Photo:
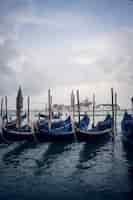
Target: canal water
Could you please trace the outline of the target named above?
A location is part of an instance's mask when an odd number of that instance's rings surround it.
[[[81,199],[104,200],[102,199],[111,200],[115,199],[126,200],[133,199],[133,151],[127,147],[125,147],[122,141],[120,129],[120,121],[119,119],[118,127],[118,131],[115,142],[110,139],[94,142],[96,143],[86,142],[66,142],[30,143],[25,141],[21,142],[14,142],[10,144],[0,144],[0,200],[16,200],[43,199],[47,200],[56,199],[75,199],[79,200]]]

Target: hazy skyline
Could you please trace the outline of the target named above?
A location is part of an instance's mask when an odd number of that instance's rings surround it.
[[[53,103],[69,103],[71,89],[80,89],[81,99],[87,97],[92,98],[92,93],[95,91],[98,103],[110,102],[110,88],[114,87],[118,93],[118,99],[121,106],[130,106],[130,97],[133,96],[133,76],[132,72],[133,58],[132,54],[133,50],[133,2],[129,0],[71,0],[66,1],[60,0],[0,0],[0,78],[1,82],[0,87],[0,96],[9,95],[12,102],[15,97],[17,88],[20,83],[23,89],[24,95],[31,95],[33,102],[47,102],[47,92],[48,88],[52,88],[53,98]]]

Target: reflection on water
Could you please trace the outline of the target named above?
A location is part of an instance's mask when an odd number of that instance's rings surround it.
[[[123,142],[123,149],[126,165],[127,163],[127,169],[128,177],[130,192],[130,197],[132,200],[131,194],[133,194],[133,186],[132,188],[133,184],[133,146],[127,144]]]
[[[71,143],[65,142],[54,142],[50,143],[47,150],[43,153],[42,154],[40,158],[38,159],[36,159],[37,168],[35,174],[37,175],[41,175],[42,172],[44,172],[44,169],[49,169],[52,164],[55,160],[59,156],[65,151],[67,150],[67,146]]]
[[[120,133],[116,136],[116,141],[113,143],[111,139],[107,139],[95,142],[96,143],[86,142],[74,142],[70,143],[66,142],[60,143],[62,142],[35,143],[24,142],[8,144],[0,144],[0,199],[4,200],[7,199],[15,200],[43,199],[85,199],[92,199],[96,200],[102,199],[106,199],[110,200],[115,199],[119,199],[128,200],[132,198],[133,186],[133,150],[122,143]]]
[[[18,146],[16,146],[12,149],[4,154],[2,157],[2,161],[7,165],[13,164],[17,166],[19,163],[19,157],[22,153],[28,149],[30,149],[35,148],[36,144],[34,143],[30,143],[27,141],[23,141],[25,142],[21,142],[16,145]]]
[[[100,147],[102,147],[104,145],[108,142],[109,138],[104,138],[103,140],[99,141],[95,141],[94,143],[94,140],[91,144],[91,142],[85,142],[81,151],[80,150],[79,159],[79,165],[78,163],[77,168],[82,169],[87,169],[91,167],[94,163],[93,161],[95,157],[99,152],[100,151]]]

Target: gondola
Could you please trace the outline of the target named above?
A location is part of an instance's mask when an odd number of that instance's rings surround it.
[[[51,123],[51,128],[49,129],[48,121],[45,122],[45,120],[43,123],[38,121],[36,124],[35,129],[35,134],[38,140],[41,141],[45,141],[62,140],[66,140],[73,139],[74,137],[74,132],[72,128],[72,124],[70,116],[65,120],[61,120],[57,122],[55,122],[55,121]]]
[[[27,125],[23,126],[19,128],[11,128],[3,127],[3,132],[2,134],[4,138],[8,141],[19,141],[26,140],[30,140],[30,141],[34,139],[34,137],[33,132],[31,127]]]
[[[75,129],[73,129],[71,118],[69,115],[66,120],[58,122],[53,122],[51,125],[51,129],[49,129],[48,124],[49,123],[40,124],[38,123],[35,129],[36,131],[35,130],[36,134],[36,138],[37,137],[39,141],[47,141],[51,140],[49,141],[58,140],[71,140],[75,138]],[[88,127],[89,120],[90,119],[85,116],[81,121],[81,124],[85,126],[85,124],[86,122]]]
[[[20,116],[21,125],[18,128],[17,125],[17,120],[15,119],[9,122],[4,123],[2,129],[2,136],[3,140],[8,141],[16,141],[29,140],[33,140],[33,130],[31,126],[25,121],[26,117],[26,113],[25,113]]]
[[[0,116],[0,144],[2,141],[2,118]]]
[[[126,112],[128,111],[125,111],[125,112],[121,123],[122,137],[123,141],[129,144],[133,145],[133,115]]]
[[[81,127],[77,128],[76,131],[77,139],[82,140],[93,140],[102,139],[104,137],[109,136],[112,130],[112,117],[108,114],[105,119],[104,121],[101,121],[96,124],[96,126],[95,126],[90,129],[87,128],[87,129],[83,127],[83,128]]]

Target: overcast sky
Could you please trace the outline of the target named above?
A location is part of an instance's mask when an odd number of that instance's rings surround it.
[[[110,99],[110,88],[114,87],[118,93],[118,98],[120,105],[125,107],[130,105],[130,98],[133,94],[133,16],[133,1],[129,0],[0,0],[0,96],[7,95],[15,99],[16,91],[19,84],[21,84],[23,89],[24,95],[28,95],[32,96],[33,105],[42,102],[47,102],[47,92],[48,88],[52,88],[53,99],[53,103],[69,103],[69,96],[72,89],[80,89],[81,100],[85,97],[92,98],[92,93],[95,92],[98,103],[109,103]]]

